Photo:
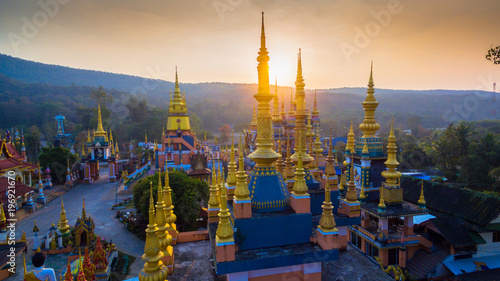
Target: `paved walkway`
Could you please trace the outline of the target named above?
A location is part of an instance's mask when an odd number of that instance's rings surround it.
[[[121,222],[115,218],[116,211],[111,209],[112,205],[115,204],[115,193],[119,183],[107,183],[107,176],[105,175],[101,179],[89,185],[81,184],[63,194],[64,203],[67,219],[70,225],[74,226],[77,218],[81,215],[83,200],[85,198],[86,214],[93,218],[95,225],[95,233],[107,240],[112,240],[119,250],[127,254],[138,257],[144,253],[144,242],[128,231],[125,228]],[[44,236],[47,232],[53,222],[56,226],[59,219],[61,202],[60,200],[54,200],[40,208],[35,212],[28,215],[22,220],[17,222],[16,227],[16,237],[21,237],[23,231],[25,232],[28,239],[33,237],[32,229],[34,225],[33,221],[36,220],[40,231],[39,235]],[[118,194],[118,202],[131,195],[122,195]],[[5,239],[6,233],[4,233],[0,236],[0,240]]]
[[[144,242],[128,231],[120,221],[115,218],[116,210],[111,210],[113,204],[115,204],[115,196],[117,187],[119,187],[119,183],[107,183],[107,175],[102,175],[101,179],[89,185],[81,184],[67,191],[63,195],[64,205],[68,222],[72,226],[74,226],[77,218],[81,215],[83,200],[85,198],[86,211],[87,215],[93,219],[95,224],[95,233],[99,236],[107,240],[112,240],[118,250],[132,256],[139,257],[144,253]],[[59,198],[39,208],[36,212],[29,214],[16,223],[16,237],[20,237],[24,231],[31,247],[34,235],[32,231],[35,219],[40,230],[39,235],[45,236],[53,222],[56,226],[59,219],[61,207],[61,202]],[[118,202],[125,198],[129,198],[130,194],[121,195],[119,191],[118,196]],[[0,240],[5,240],[7,233],[0,233]],[[15,276],[19,274],[22,278],[22,266]],[[28,272],[31,264],[28,259]],[[13,275],[11,280],[18,280]],[[22,264],[22,258],[17,260]]]

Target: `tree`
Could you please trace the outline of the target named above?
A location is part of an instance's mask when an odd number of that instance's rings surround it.
[[[491,47],[488,51],[485,57],[486,57],[486,59],[494,63],[495,64],[500,64],[500,46],[496,46],[496,47],[491,46]]]
[[[61,184],[65,182],[65,178],[67,170],[67,164],[69,159],[70,168],[77,160],[77,156],[73,154],[67,149],[60,146],[55,148],[43,148],[39,156],[40,166],[43,168],[49,167],[51,171],[52,182],[56,184]]]
[[[139,100],[139,99],[133,96],[131,96],[128,101],[126,105],[126,107],[128,111],[130,120],[133,122],[141,122],[145,120],[148,114],[149,109],[148,106],[148,102],[144,99]]]
[[[189,177],[186,173],[179,171],[169,172],[169,180],[172,191],[172,199],[177,220],[178,229],[185,231],[193,230],[197,230],[197,220],[202,204],[208,201],[208,183]],[[148,213],[150,193],[150,182],[152,182],[155,205],[157,201],[158,179],[158,174],[141,179],[135,186],[133,198],[135,206],[142,218],[147,219]],[[162,182],[162,187],[164,184],[164,172],[161,176]]]
[[[230,140],[231,135],[232,131],[232,129],[228,126],[230,125],[224,124],[223,126],[219,128],[219,130],[221,138],[219,143],[220,145],[228,143]]]
[[[99,86],[97,89],[93,89],[91,92],[91,98],[96,100],[101,106],[105,106],[108,102],[109,103],[113,101],[113,96],[106,93],[103,86]]]

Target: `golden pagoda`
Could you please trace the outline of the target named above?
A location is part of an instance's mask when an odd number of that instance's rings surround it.
[[[272,119],[273,123],[277,123],[281,122],[280,114],[279,109],[279,104],[278,89],[277,82],[277,78],[276,76],[275,90],[275,94],[273,98],[273,102]]]
[[[139,274],[139,281],[162,281],[167,279],[168,273],[168,269],[163,265],[162,260],[164,256],[160,249],[160,243],[156,235],[158,229],[155,223],[155,213],[153,195],[152,182],[150,182],[150,195],[149,218],[149,223],[146,230],[146,239],[144,251],[144,254],[141,259],[145,262],[144,267]]]
[[[177,218],[173,211],[174,210],[174,206],[172,203],[172,198],[171,193],[172,191],[169,184],[168,170],[166,170],[165,173],[165,188],[163,192],[163,200],[165,205],[164,208],[167,225],[167,230],[171,237],[172,236],[173,240],[171,245],[176,245],[177,235],[178,234],[175,222]]]
[[[211,179],[212,179],[212,183],[210,187],[210,194],[208,204],[209,216],[209,220],[210,222],[211,218],[216,221],[217,219],[213,215],[217,214],[220,209],[220,203],[219,192],[217,184],[217,180],[215,164],[212,170],[212,174]]]
[[[325,193],[325,200],[323,203],[322,207],[323,211],[319,222],[318,229],[325,233],[332,232],[337,232],[336,224],[334,219],[333,210],[333,206],[331,200],[331,192],[330,188],[329,179],[326,180]]]
[[[376,132],[381,126],[375,121],[375,111],[379,104],[376,100],[374,96],[374,91],[373,74],[372,76],[373,70],[373,63],[372,61],[370,75],[368,86],[367,95],[364,102],[362,103],[365,113],[365,117],[363,123],[359,125],[359,129],[364,133],[363,138],[372,137],[374,136]]]
[[[387,179],[386,180],[382,187],[383,187],[383,191],[385,200],[387,205],[394,204],[401,204],[403,200],[403,189],[399,185],[399,180],[401,177],[401,173],[397,171],[397,167],[399,163],[396,159],[397,146],[396,145],[396,140],[393,129],[393,119],[391,119],[391,126],[390,133],[388,138],[387,153],[387,160],[383,163],[386,165],[387,169],[382,172],[382,176]]]
[[[269,76],[269,67],[268,63],[269,59],[266,43],[264,24],[264,16],[262,13],[261,44],[257,59],[258,63],[258,90],[254,97],[258,101],[257,116],[257,127],[256,150],[247,157],[256,163],[250,175],[250,181],[249,190],[251,194],[252,202],[252,210],[259,212],[271,212],[284,210],[287,206],[289,198],[288,190],[283,188],[284,184],[281,176],[272,165],[282,155],[274,151],[272,141],[273,131],[272,118],[270,110],[270,102],[275,95],[270,93]]]
[[[66,212],[64,208],[63,197],[61,194],[61,207],[60,218],[58,224],[58,229],[61,234],[61,235],[65,236],[70,234],[69,229],[70,231],[70,226],[68,225],[68,221],[66,217]]]
[[[165,205],[163,200],[164,194],[164,190],[162,189],[161,178],[161,173],[158,173],[158,198],[156,208],[156,214],[155,221],[158,228],[156,235],[160,245],[160,250],[163,254],[164,258],[171,258],[173,254],[169,250],[169,246],[171,245],[173,238],[168,232],[168,224],[166,220],[165,213],[165,209],[164,211]]]
[[[291,158],[290,143],[289,135],[287,135],[286,153],[285,166],[284,170],[283,179],[287,181],[293,181],[294,177],[294,171],[293,162]]]
[[[226,188],[227,192],[228,200],[232,200],[233,198],[236,186],[236,172],[237,168],[235,160],[234,138],[233,136],[235,132],[231,131],[231,146],[228,165],[228,172],[226,182]]]
[[[295,84],[296,88],[295,100],[296,104],[295,119],[295,137],[296,135],[295,144],[295,153],[290,157],[295,162],[293,163],[297,162],[298,158],[297,152],[299,148],[298,146],[299,142],[302,146],[303,162],[306,167],[313,159],[310,155],[306,153],[306,137],[307,133],[306,128],[306,123],[307,113],[305,105],[305,92],[304,88],[305,86],[304,79],[302,75],[301,53],[301,49],[299,49],[298,57],[297,72],[297,76]],[[301,141],[297,140],[297,136],[301,136]]]
[[[189,117],[187,114],[187,106],[184,105],[184,101],[180,91],[178,78],[177,67],[176,68],[176,73],[174,93],[167,120],[167,131],[175,131],[179,129],[183,131],[190,131],[190,126]]]

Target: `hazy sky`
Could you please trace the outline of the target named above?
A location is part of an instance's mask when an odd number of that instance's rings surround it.
[[[292,86],[296,73],[296,55],[298,48],[302,48],[303,72],[307,88],[324,88],[358,86],[366,86],[369,73],[370,60],[374,60],[374,77],[376,87],[398,89],[479,89],[490,90],[492,81],[500,81],[500,68],[483,58],[491,44],[500,45],[500,1],[482,0],[450,0],[376,1],[372,0],[316,1],[283,0],[279,1],[221,0],[178,1],[170,0],[145,1],[129,0],[1,0],[0,5],[0,52],[25,59],[66,66],[172,80],[175,64],[179,69],[180,82],[222,82],[257,83],[256,59],[260,41],[260,12],[265,11],[267,43],[270,59],[271,82],[278,74],[278,84]]]

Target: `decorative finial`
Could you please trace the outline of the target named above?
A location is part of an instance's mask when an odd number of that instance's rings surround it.
[[[380,200],[378,206],[378,212],[380,212],[382,213],[386,211],[386,207],[384,199],[384,188],[382,187],[380,187]]]
[[[380,126],[375,120],[375,111],[379,104],[376,100],[374,94],[373,71],[373,60],[371,64],[370,76],[368,84],[367,95],[363,103],[362,103],[365,113],[365,117],[363,123],[359,125],[360,130],[364,133],[363,137],[373,137]]]
[[[293,187],[293,191],[292,193],[297,196],[301,196],[307,194],[307,187],[305,179],[305,174],[303,166],[303,156],[302,143],[301,145],[302,139],[302,132],[299,132],[298,141],[299,142],[297,156],[297,164],[295,174],[295,181]]]
[[[240,132],[239,151],[239,158],[238,156],[239,164],[238,171],[236,177],[237,179],[235,191],[235,200],[238,201],[251,200],[249,196],[250,195],[246,181],[247,176],[246,175],[244,168],[243,146],[242,139],[242,135]]]
[[[326,232],[336,232],[339,230],[335,227],[336,225],[332,210],[333,210],[333,206],[331,202],[331,201],[330,179],[328,175],[327,177],[325,189],[325,200],[323,203],[322,207],[323,211],[320,219],[318,227],[321,231]]]
[[[387,169],[382,172],[382,176],[386,179],[386,184],[393,186],[398,186],[398,181],[401,176],[401,172],[397,171],[397,167],[399,163],[396,159],[397,148],[396,143],[396,138],[394,134],[393,125],[393,118],[391,118],[391,126],[390,133],[388,138],[387,151],[387,160],[383,163],[386,165]]]
[[[420,209],[426,209],[426,203],[424,195],[424,182],[422,178],[421,186],[421,190],[420,197],[418,201],[418,204]]]

